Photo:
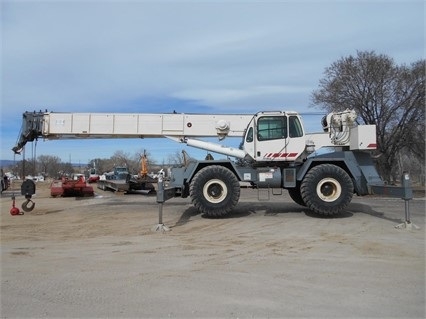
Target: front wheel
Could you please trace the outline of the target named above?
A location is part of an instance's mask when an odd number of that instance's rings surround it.
[[[302,206],[306,206],[306,205],[301,195],[300,187],[295,187],[297,188],[289,188],[288,191],[289,195],[294,202]]]
[[[301,185],[301,195],[307,207],[318,214],[325,215],[334,215],[342,212],[350,202],[352,198],[354,189],[352,180],[344,169],[332,164],[321,164],[310,169],[305,176]]]
[[[240,195],[240,186],[237,178],[230,170],[225,167],[217,165],[212,165],[203,168],[195,175],[190,185],[190,196],[195,207],[202,213],[211,217],[220,217],[229,213],[238,203]]]

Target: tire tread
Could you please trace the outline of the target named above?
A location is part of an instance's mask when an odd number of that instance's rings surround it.
[[[240,186],[237,178],[228,168],[218,165],[211,165],[203,168],[197,172],[190,184],[190,194],[193,205],[202,213],[210,217],[221,217],[227,215],[238,203],[240,195]],[[203,185],[208,181],[213,178],[222,180],[228,186],[228,194],[225,200],[221,203],[213,204],[204,199],[203,190]]]
[[[310,169],[305,176],[301,185],[301,196],[307,207],[316,213],[323,215],[335,215],[341,213],[351,201],[353,194],[353,182],[345,170],[338,166],[333,164],[321,164]],[[317,195],[316,192],[317,183],[324,177],[332,177],[340,182],[342,189],[342,194],[335,202],[331,203],[322,201]]]

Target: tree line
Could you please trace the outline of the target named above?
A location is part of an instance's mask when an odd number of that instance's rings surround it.
[[[169,155],[167,164],[164,163],[160,164],[156,163],[150,156],[149,152],[145,151],[138,151],[133,154],[127,153],[120,150],[115,152],[110,158],[97,158],[89,160],[89,162],[82,165],[76,166],[68,162],[63,162],[58,156],[44,155],[40,155],[35,159],[18,161],[13,167],[9,167],[13,174],[22,178],[29,175],[35,176],[39,174],[50,178],[57,179],[63,176],[70,176],[77,173],[85,173],[94,168],[98,174],[101,174],[112,171],[114,167],[127,167],[131,174],[138,174],[142,169],[142,157],[145,156],[149,172],[153,171],[155,172],[167,165],[178,165],[182,163],[182,155],[177,151],[173,154]]]

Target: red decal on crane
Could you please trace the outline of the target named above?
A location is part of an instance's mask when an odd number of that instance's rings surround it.
[[[264,158],[276,158],[280,157],[281,158],[286,158],[295,157],[299,154],[297,153],[266,153],[264,156]]]

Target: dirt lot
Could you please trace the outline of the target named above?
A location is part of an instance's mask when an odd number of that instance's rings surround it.
[[[321,218],[292,202],[286,193],[271,197],[271,201],[258,201],[257,191],[244,189],[239,205],[229,217],[221,219],[208,219],[197,213],[188,199],[172,199],[165,204],[163,222],[172,230],[164,233],[151,231],[158,224],[158,207],[155,196],[115,194],[98,190],[95,199],[49,198],[48,182],[37,184],[36,209],[21,216],[10,216],[11,190],[6,191],[1,198],[1,318],[47,317],[102,318],[131,317],[136,318],[274,318],[304,317],[315,318],[347,317],[354,318],[425,318],[425,199],[423,195],[410,201],[412,222],[420,226],[420,230],[397,229],[393,227],[404,220],[404,200],[373,197],[355,197],[345,213],[335,218]],[[25,200],[17,196],[17,207]]]

